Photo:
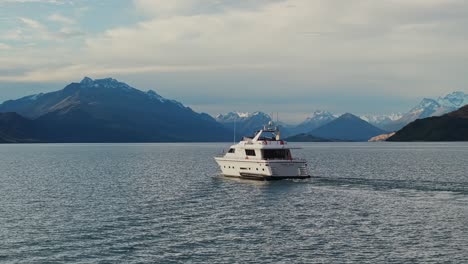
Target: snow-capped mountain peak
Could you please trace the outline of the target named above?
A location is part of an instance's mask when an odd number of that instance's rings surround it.
[[[119,89],[127,91],[136,90],[138,89],[132,87],[125,83],[124,83],[112,78],[96,79],[92,79],[88,77],[84,77],[82,81],[80,82],[80,86],[84,88],[95,88],[99,87],[111,89]]]
[[[262,112],[231,112],[224,114],[219,114],[215,116],[215,120],[222,124],[231,131],[235,130],[239,135],[251,135],[251,133],[260,129],[271,120],[270,116]]]
[[[443,97],[438,97],[437,99],[425,98],[420,102],[417,106],[410,110],[410,113],[415,114],[420,114],[419,118],[421,118],[445,114],[445,113],[456,110],[461,107],[468,103],[468,95],[460,91],[456,91],[458,92],[453,92]]]
[[[253,114],[246,112],[236,112],[236,114],[237,114],[239,118],[247,118],[251,116]]]
[[[313,130],[314,129],[324,125],[336,119],[337,117],[338,116],[328,111],[321,110],[317,110],[313,112],[303,121],[303,122],[291,129],[291,133],[294,134],[307,133]]]
[[[315,120],[328,120],[337,118],[337,116],[332,113],[328,111],[318,110],[317,110],[312,113],[312,114],[307,117],[305,122]]]
[[[441,106],[451,108],[457,108],[457,109],[467,104],[468,104],[468,95],[461,91],[457,91],[449,94],[444,97],[440,97],[436,100]]]
[[[84,85],[88,85],[93,83],[93,79],[92,79],[88,77],[84,77],[81,81],[80,84]]]
[[[360,118],[370,123],[375,124],[376,124],[388,121],[394,121],[399,119],[404,115],[401,113],[393,113],[389,114],[367,114],[360,116]]]
[[[150,98],[158,100],[162,102],[164,102],[166,99],[161,96],[154,91],[152,90],[148,90],[146,93]]]
[[[468,96],[465,92],[457,91],[451,93],[444,96],[438,97],[437,99],[425,98],[418,104],[400,118],[392,122],[394,124],[390,124],[385,128],[389,131],[396,131],[400,129],[411,122],[415,120],[434,116],[438,116],[454,111],[467,104],[468,104]]]
[[[436,100],[428,98],[424,98],[420,103],[411,110],[409,111],[412,112],[421,111],[421,110],[430,108],[433,109],[441,106]]]
[[[233,122],[242,121],[255,117],[259,117],[269,119],[271,119],[270,116],[262,112],[257,111],[252,113],[248,112],[231,112],[224,114],[219,114],[215,116],[215,119],[219,122]]]
[[[88,77],[84,77],[79,84],[80,88],[89,89],[89,90],[101,88],[119,90],[125,92],[133,92],[145,95],[151,99],[163,103],[167,103],[169,102],[174,104],[181,108],[187,108],[183,104],[175,100],[168,99],[163,97],[152,90],[148,90],[146,93],[138,89],[134,88],[127,84],[123,82],[119,82],[118,80],[112,78],[96,79],[92,79]],[[76,88],[71,88],[74,89]]]

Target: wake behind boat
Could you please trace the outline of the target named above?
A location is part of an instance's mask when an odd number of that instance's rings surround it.
[[[299,149],[288,147],[287,142],[280,139],[280,130],[271,122],[261,130],[256,133],[254,137],[245,137],[238,144],[232,145],[224,155],[214,158],[222,170],[222,174],[229,177],[235,177],[247,179],[262,180],[297,179],[302,179],[311,178],[308,173],[307,162],[302,159],[292,158],[291,149]]]

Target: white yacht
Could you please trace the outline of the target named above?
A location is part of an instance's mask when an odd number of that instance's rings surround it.
[[[280,139],[280,130],[271,122],[252,137],[245,137],[238,144],[232,145],[226,153],[219,157],[214,157],[220,167],[224,176],[258,180],[300,179],[310,178],[306,160],[294,158],[291,153],[291,149],[299,149],[288,147],[287,142]]]

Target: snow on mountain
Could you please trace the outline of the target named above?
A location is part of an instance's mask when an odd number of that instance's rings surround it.
[[[248,119],[255,118],[262,118],[271,120],[270,116],[262,112],[257,112],[256,112],[251,113],[247,112],[231,112],[224,114],[219,114],[215,116],[215,118],[218,122],[223,123],[227,123],[244,121]]]
[[[467,104],[468,104],[468,94],[458,91],[449,94],[443,97],[439,97],[436,99],[424,98],[418,105],[413,108],[406,114],[401,118],[404,120],[409,120],[414,121],[415,119],[419,119],[434,116],[438,116],[454,111]]]
[[[394,121],[399,119],[404,115],[401,113],[390,113],[392,114],[384,115],[380,115],[368,114],[360,116],[360,118],[370,123],[379,123],[387,121]]]
[[[146,93],[151,99],[156,100],[163,103],[168,102],[173,103],[178,106],[182,108],[185,108],[185,106],[181,103],[175,100],[167,99],[161,96],[154,91],[152,90],[148,90]]]
[[[254,115],[257,115],[261,113],[259,112],[250,113],[246,112],[244,113],[240,112],[237,112],[237,115],[241,118],[248,118]]]
[[[167,100],[161,96],[154,91],[153,90],[149,90],[146,92],[149,97],[155,100],[157,100],[161,102],[163,102]]]
[[[417,105],[411,109],[408,113],[406,113],[400,118],[384,126],[387,131],[394,131],[398,130],[417,119],[420,119],[435,116],[440,116],[447,113],[454,111],[467,104],[468,104],[468,95],[461,91],[457,91],[449,94],[443,97],[438,97],[437,99],[425,98]]]
[[[271,121],[271,117],[263,112],[255,112],[251,113],[243,112],[230,112],[225,114],[218,114],[215,118],[218,122],[222,124],[227,128],[231,130],[236,130],[236,132],[239,136],[243,136],[250,135],[254,132],[260,129],[270,121]]]
[[[319,121],[326,121],[335,119],[339,116],[327,111],[319,110],[317,110],[313,112],[304,122]]]
[[[441,106],[449,108],[454,108],[458,109],[462,107],[467,104],[468,104],[468,94],[464,94],[466,93],[460,91],[456,91],[443,97],[438,97],[437,101]]]
[[[124,92],[143,92],[123,82],[119,82],[118,80],[112,78],[96,79],[94,80],[88,77],[84,77],[80,84],[81,88],[90,89],[97,88],[116,89],[120,90]],[[158,101],[162,103],[173,103],[182,108],[186,108],[183,104],[175,100],[165,98],[161,96],[152,90],[148,90],[145,94],[152,99]]]
[[[304,121],[295,127],[290,129],[292,134],[296,134],[307,133],[336,119],[338,116],[330,112],[321,110],[316,110]]]
[[[377,127],[386,131],[397,131],[414,120],[434,116],[439,116],[456,110],[468,103],[468,94],[460,91],[456,91],[444,96],[439,97],[435,99],[425,98],[408,112],[404,114],[400,113],[382,114],[368,114],[360,116],[361,119]],[[294,135],[304,133],[308,133],[313,130],[327,124],[339,117],[331,112],[321,110],[317,110],[307,117],[303,122],[296,126],[282,124],[283,130],[287,130],[287,134]],[[261,112],[247,113],[249,112],[231,112],[226,114],[218,114],[215,118],[218,122],[231,125],[235,122],[239,123],[249,121],[248,129],[262,125],[261,122],[266,122],[272,118]]]
[[[368,114],[360,116],[360,118],[373,125],[377,127],[385,130],[387,125],[388,125],[400,119],[400,118],[404,115],[400,113],[391,113],[393,114],[384,115]]]
[[[91,89],[96,88],[117,89],[126,92],[143,92],[123,82],[119,82],[118,80],[112,78],[96,79],[94,80],[88,77],[84,77],[84,78],[80,83],[80,88]],[[152,99],[158,101],[162,103],[173,103],[182,108],[186,108],[183,104],[175,100],[165,98],[158,94],[152,90],[148,90],[145,94]],[[41,97],[41,94],[37,95]]]
[[[415,116],[419,118],[424,118],[434,116],[439,116],[458,109],[464,105],[468,104],[468,95],[461,91],[457,91],[449,94],[443,97],[439,97],[436,99],[425,98],[416,106],[410,110],[409,114]]]
[[[424,98],[419,104],[411,109],[404,117],[413,116],[417,118],[424,118],[432,116],[437,114],[437,112],[442,112],[444,111],[442,106],[435,100],[434,99]]]
[[[126,91],[136,90],[136,88],[134,88],[125,83],[117,81],[116,79],[110,78],[98,79],[94,80],[88,77],[84,77],[84,78],[80,83],[81,87],[84,88],[103,87],[101,88],[115,89],[128,90]]]

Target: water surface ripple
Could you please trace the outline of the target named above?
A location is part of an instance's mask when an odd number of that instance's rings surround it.
[[[468,143],[454,143],[371,144],[365,143],[310,143],[296,153],[308,160],[313,178],[303,181],[258,182],[228,179],[218,175],[218,169],[212,157],[220,152],[228,144],[92,144],[0,145],[0,262],[5,263],[307,263],[409,263],[468,263]]]

